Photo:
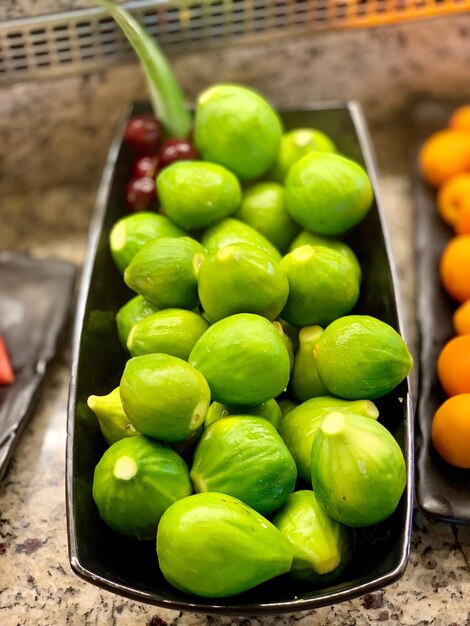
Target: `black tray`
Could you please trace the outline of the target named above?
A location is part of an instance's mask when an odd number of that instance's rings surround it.
[[[394,514],[387,521],[358,533],[359,548],[352,564],[336,584],[320,588],[297,583],[284,576],[238,596],[219,600],[191,597],[171,587],[163,578],[158,568],[154,545],[129,541],[112,533],[99,518],[91,493],[93,470],[105,448],[95,417],[87,410],[86,399],[89,394],[106,393],[118,385],[126,357],[117,339],[114,321],[115,312],[131,295],[114,267],[108,248],[108,235],[114,222],[125,213],[122,199],[131,157],[121,142],[123,129],[129,115],[149,110],[143,105],[134,105],[124,115],[110,150],[90,231],[89,253],[83,276],[76,320],[68,418],[67,461],[67,513],[70,563],[74,571],[87,581],[133,599],[172,609],[196,612],[246,615],[300,611],[344,601],[390,584],[403,574],[409,557],[413,495],[413,422],[408,380],[404,381],[395,391],[378,402],[382,422],[390,429],[404,450],[407,466],[407,488]],[[285,111],[282,115],[286,128],[314,127],[322,130],[332,137],[340,151],[366,166],[376,193],[376,202],[366,219],[350,233],[349,242],[357,254],[364,270],[361,297],[355,312],[376,315],[400,331],[400,317],[389,251],[378,194],[375,166],[365,124],[357,104],[316,104],[304,110]]]
[[[37,260],[19,253],[4,251],[0,253],[0,335],[4,336],[15,373],[16,381],[8,386],[0,386],[0,481],[4,476],[15,447],[23,429],[31,415],[49,364],[55,354],[63,334],[63,330],[70,308],[75,276],[75,267],[62,261],[54,260]]]
[[[434,102],[422,102],[412,109],[412,119],[415,136],[415,144],[413,152],[413,193],[416,209],[418,291],[417,310],[420,333],[420,372],[419,399],[417,407],[417,499],[419,507],[426,513],[438,519],[458,523],[470,523],[470,471],[456,468],[446,463],[434,450],[431,440],[432,419],[436,409],[447,399],[438,380],[436,365],[439,353],[446,342],[455,334],[452,325],[452,314],[458,306],[446,293],[441,284],[438,270],[440,257],[445,246],[454,234],[439,216],[436,203],[436,191],[424,182],[417,165],[417,156],[422,143],[432,133],[446,127],[451,113],[459,105]]]

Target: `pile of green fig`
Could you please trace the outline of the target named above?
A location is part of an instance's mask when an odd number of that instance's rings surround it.
[[[132,213],[117,221],[110,234],[110,252],[125,282],[136,294],[116,313],[116,331],[128,356],[119,386],[104,396],[91,395],[87,402],[97,417],[108,447],[94,471],[93,497],[101,517],[114,531],[138,540],[155,540],[159,567],[170,584],[186,593],[207,597],[231,597],[283,573],[320,587],[340,578],[355,551],[355,529],[375,525],[394,513],[406,485],[405,459],[397,442],[381,422],[375,399],[385,396],[408,375],[413,362],[404,340],[390,325],[371,316],[354,314],[361,287],[362,270],[353,249],[339,238],[365,218],[373,202],[372,186],[363,167],[337,152],[332,140],[317,129],[300,128],[284,132],[280,117],[262,96],[243,86],[220,84],[203,91],[196,103],[193,137],[199,160],[175,162],[159,172],[156,182],[161,211]]]

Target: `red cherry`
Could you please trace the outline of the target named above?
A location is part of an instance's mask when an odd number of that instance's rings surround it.
[[[158,162],[158,156],[141,156],[136,159],[133,164],[133,174],[134,178],[141,178],[146,177],[155,178],[157,172]]]
[[[126,145],[143,154],[151,154],[157,152],[163,136],[163,129],[161,123],[151,115],[141,115],[133,117],[128,121],[124,134],[123,140]]]
[[[134,211],[142,211],[156,208],[156,193],[155,182],[152,178],[146,177],[135,178],[130,181],[126,187],[125,192],[125,199],[130,209]]]
[[[159,157],[159,168],[161,169],[176,161],[183,160],[193,160],[197,158],[197,153],[195,148],[191,142],[179,139],[168,139],[163,144],[160,150]]]

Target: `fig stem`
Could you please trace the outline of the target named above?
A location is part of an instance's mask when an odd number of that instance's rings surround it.
[[[114,470],[114,476],[118,479],[126,481],[130,480],[136,475],[138,470],[136,462],[131,457],[127,456],[122,456],[115,461]]]
[[[339,412],[335,411],[328,414],[322,422],[321,427],[322,432],[327,435],[335,435],[339,434],[343,431],[345,424],[345,419],[343,414]]]

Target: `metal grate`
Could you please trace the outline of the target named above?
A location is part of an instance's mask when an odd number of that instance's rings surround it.
[[[170,55],[219,45],[246,43],[274,37],[297,35],[325,29],[376,26],[392,22],[466,11],[470,10],[470,0],[201,0],[197,1],[185,0],[142,0],[125,4]],[[118,26],[102,9],[86,9],[0,23],[0,83],[92,70],[113,64],[135,61],[135,56]]]

